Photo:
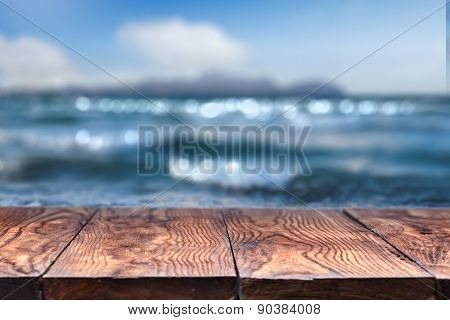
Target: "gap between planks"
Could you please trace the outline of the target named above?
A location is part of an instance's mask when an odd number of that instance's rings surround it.
[[[353,219],[376,234],[390,245],[394,247],[432,276],[435,282],[436,299],[450,299],[450,208],[388,208],[380,209],[346,208],[343,212],[351,219]]]
[[[51,268],[56,262],[59,258],[64,252],[72,243],[82,231],[90,222],[94,217],[100,209],[96,208],[98,209],[94,209],[93,213],[72,238],[63,248],[61,251],[56,257],[50,264],[39,278],[42,279],[45,275]],[[45,299],[45,290],[42,288],[42,299]],[[42,287],[42,283],[41,282],[41,287]]]
[[[233,261],[236,274],[236,288],[237,294],[236,296],[237,300],[242,300],[242,292],[241,287],[240,276],[235,254],[232,243],[226,220],[225,214],[222,210],[220,213],[222,218],[225,229],[226,234],[231,254],[232,254]]]
[[[97,210],[88,208],[68,208],[0,207],[0,234],[2,253],[0,257],[0,299],[43,299],[42,277],[87,224],[95,214]]]

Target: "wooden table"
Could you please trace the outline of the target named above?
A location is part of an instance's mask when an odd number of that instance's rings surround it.
[[[447,299],[450,295],[450,209],[310,209],[300,210],[256,209],[178,209],[124,208],[102,209],[80,208],[0,208],[0,298],[7,299],[307,299]]]

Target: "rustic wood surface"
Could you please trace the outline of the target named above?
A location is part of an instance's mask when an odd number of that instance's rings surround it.
[[[93,214],[93,210],[89,209],[37,208],[0,208],[0,299],[37,299],[42,297],[40,277],[53,262]]]
[[[240,276],[242,295],[243,299],[287,299],[291,298],[304,299],[373,299],[434,299],[434,282],[430,275],[394,248],[370,231],[347,217],[342,213],[332,210],[268,210],[246,209],[226,212],[226,220]]]
[[[239,290],[243,299],[398,299],[421,299],[444,298],[450,295],[450,266],[449,259],[450,209],[346,209],[344,213],[335,210],[217,209],[117,209],[0,208],[0,298],[19,299],[205,299],[232,299],[238,297]],[[237,282],[236,268],[241,278]]]
[[[365,225],[394,246],[428,271],[438,279],[438,289],[442,298],[449,297],[450,293],[449,283],[450,279],[450,209],[346,209],[346,212]]]
[[[65,251],[44,277],[45,297],[49,299],[79,299],[100,298],[158,299],[171,298],[229,299],[237,296],[236,275],[231,251],[222,216],[218,210],[189,209],[118,209],[104,209],[99,212]]]

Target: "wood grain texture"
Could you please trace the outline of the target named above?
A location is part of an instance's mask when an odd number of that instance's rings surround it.
[[[450,277],[450,209],[430,209],[346,209],[346,212],[379,235],[398,249],[412,259],[437,278],[438,282],[437,285],[440,292],[448,298],[450,295],[449,285]]]
[[[335,210],[286,210],[272,210],[247,209],[226,211],[225,216],[241,280],[242,295],[244,299],[410,299],[434,299],[434,283],[430,275],[372,232]]]
[[[74,237],[93,214],[93,210],[80,208],[20,208],[0,207],[0,298],[5,297],[9,299],[41,299],[41,284],[39,278]]]
[[[206,299],[210,298],[223,299],[234,298],[236,294],[236,277],[232,255],[222,217],[219,211],[202,209],[122,209],[102,209],[83,230],[52,267],[44,278],[45,297],[51,299],[84,299],[95,298],[162,299],[170,297],[171,299],[192,298]]]

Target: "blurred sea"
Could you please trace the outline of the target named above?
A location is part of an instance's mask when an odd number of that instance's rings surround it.
[[[161,165],[168,166],[172,175],[140,176],[136,175],[138,134],[137,125],[178,125],[176,120],[145,100],[125,97],[37,96],[12,95],[0,97],[0,205],[53,206],[136,206],[144,204],[162,206],[303,207],[296,197],[314,207],[364,206],[450,206],[450,99],[441,97],[354,97],[327,99],[308,99],[272,122],[279,125],[311,126],[312,130],[303,150],[313,172],[310,176],[274,175],[271,179],[288,191],[290,195],[263,178],[219,173],[202,179],[190,178],[166,192],[162,192],[181,179],[170,167],[175,159],[165,159]],[[278,98],[162,99],[153,100],[193,127],[207,124],[260,125],[299,100],[294,97]],[[239,159],[222,159],[216,161],[222,166],[240,166]]]

